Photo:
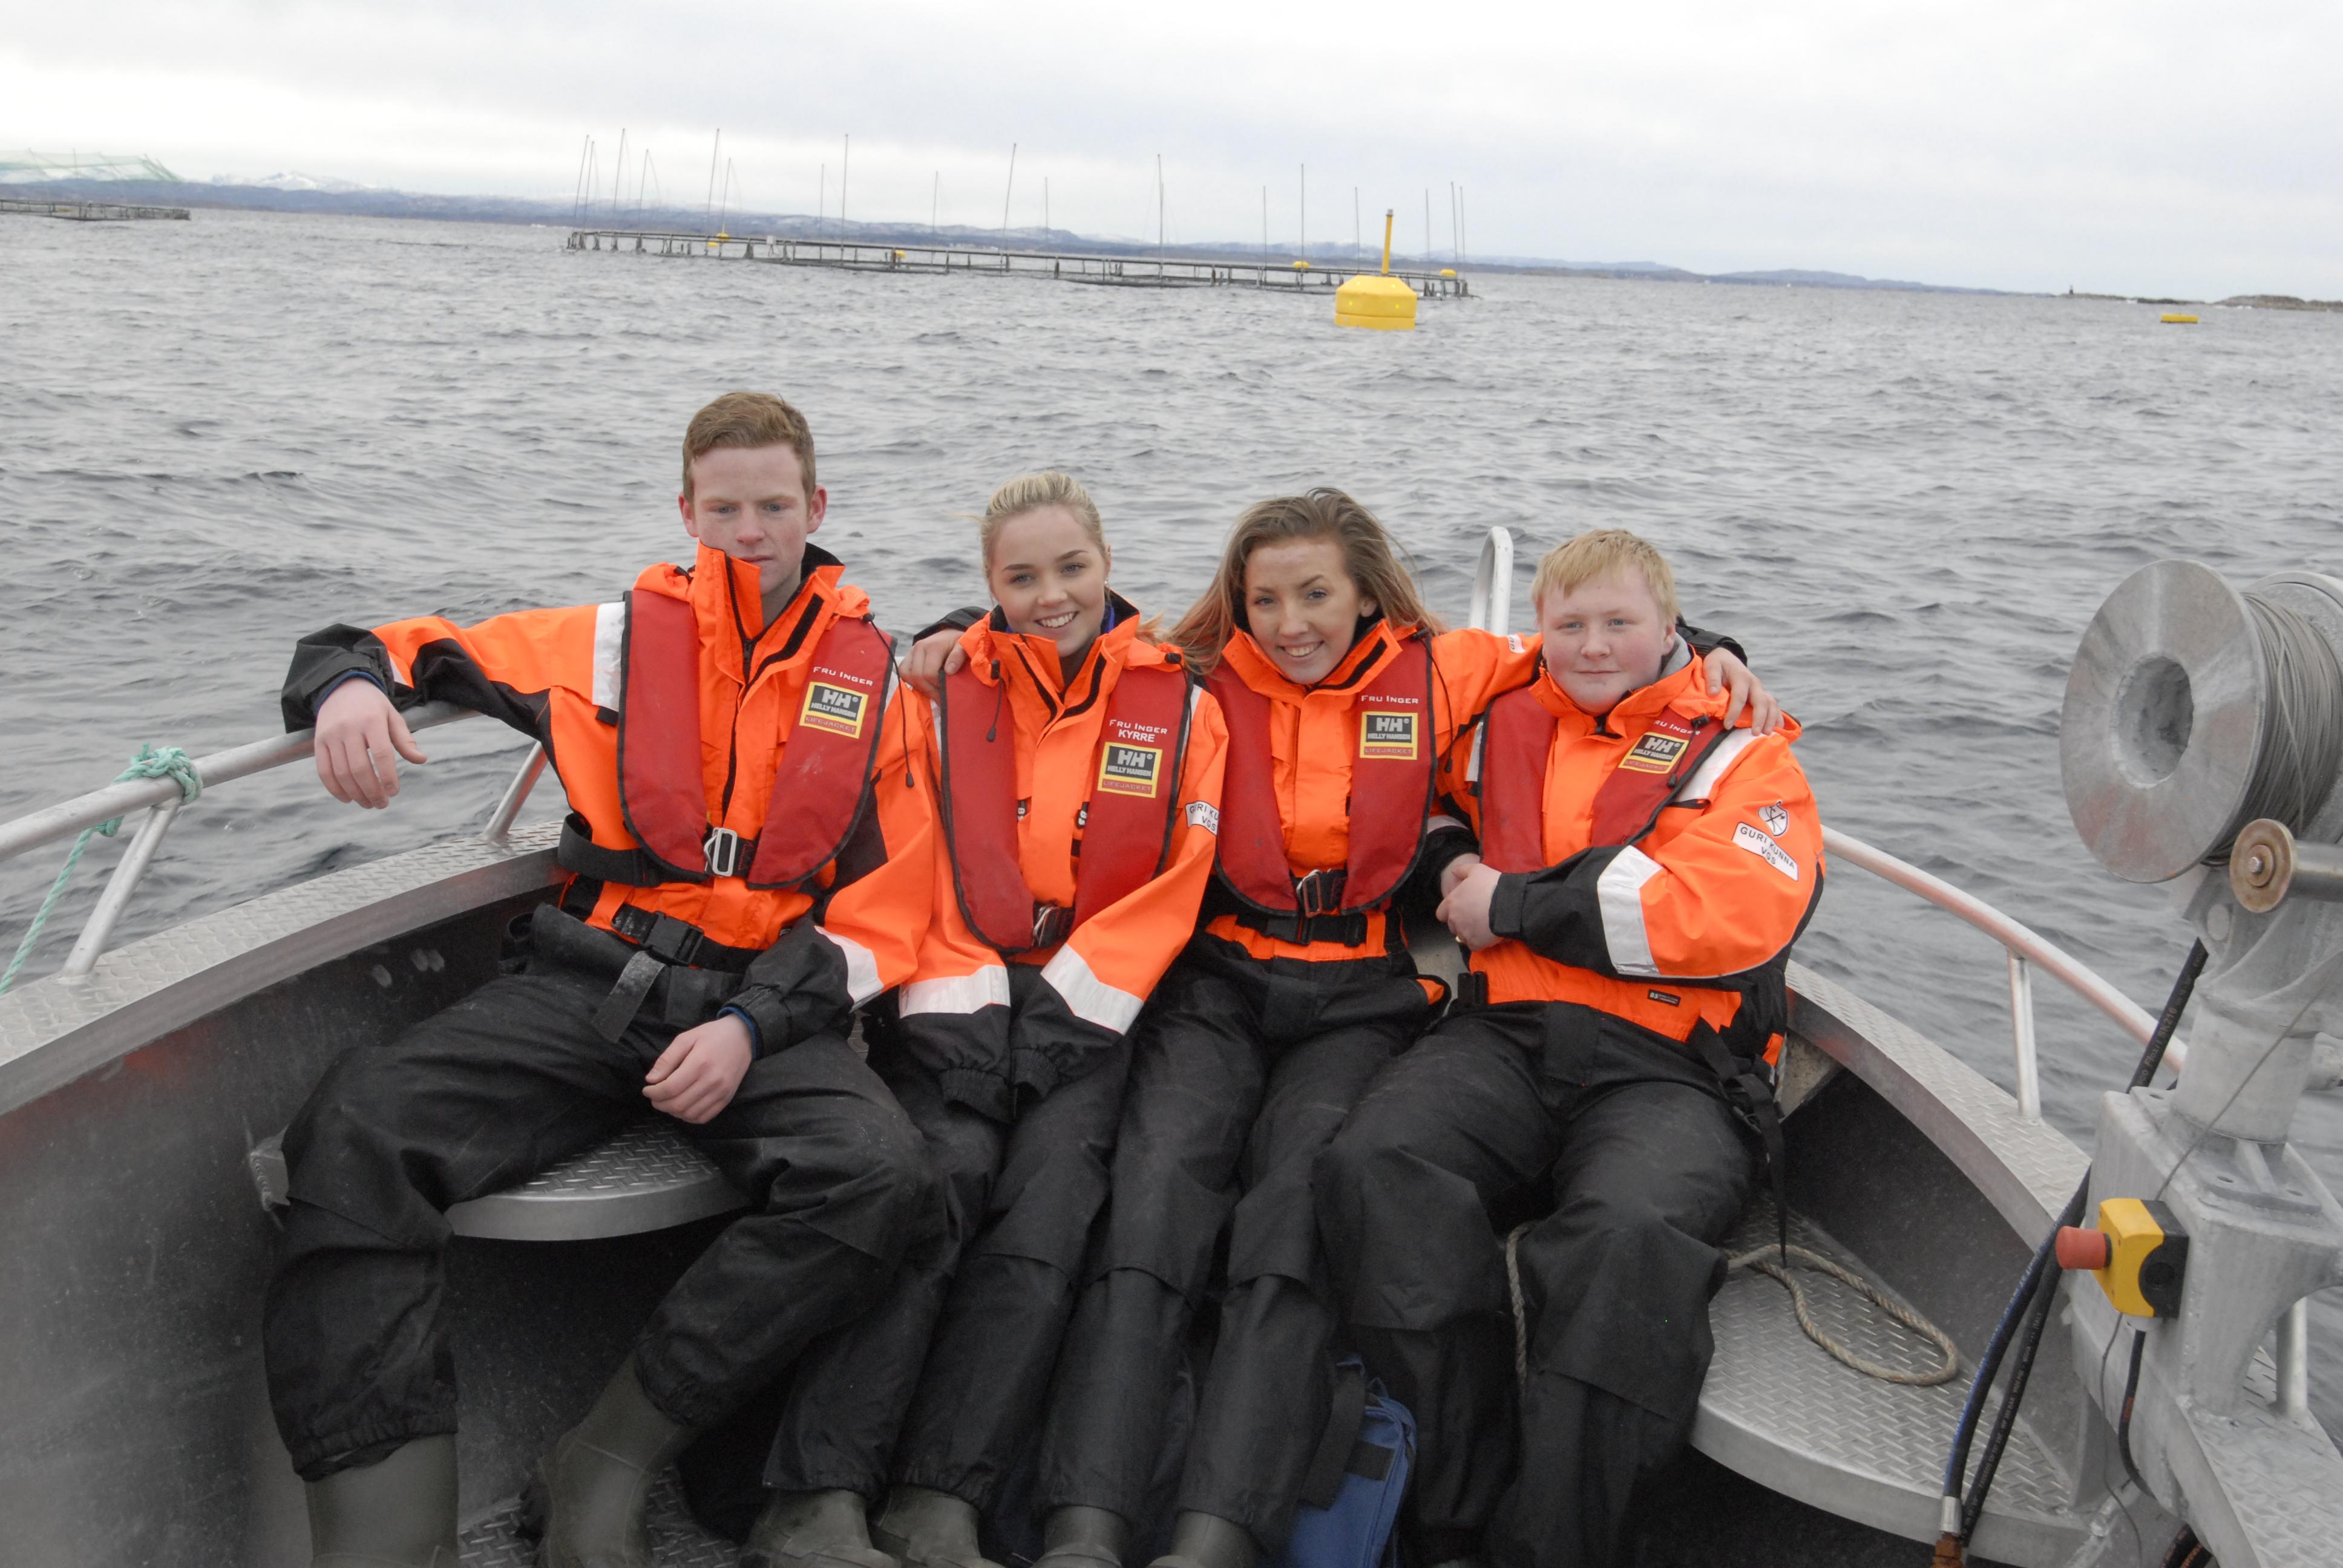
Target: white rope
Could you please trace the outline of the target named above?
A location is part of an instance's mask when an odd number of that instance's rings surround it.
[[[1807,1337],[1839,1362],[1864,1374],[1887,1382],[1923,1387],[1938,1385],[1951,1381],[1960,1372],[1957,1348],[1944,1332],[1917,1313],[1888,1298],[1876,1285],[1829,1258],[1801,1246],[1792,1245],[1785,1250],[1793,1264],[1827,1274],[1857,1292],[1879,1308],[1889,1319],[1934,1345],[1941,1360],[1938,1367],[1920,1372],[1906,1372],[1866,1360],[1836,1341],[1813,1320],[1804,1288],[1781,1263],[1776,1247],[1761,1247],[1729,1260],[1730,1269],[1747,1268],[1775,1279],[1790,1292],[1799,1325]]]
[[[1933,1386],[1950,1382],[1959,1372],[1958,1351],[1946,1333],[1920,1315],[1888,1298],[1880,1288],[1835,1261],[1804,1247],[1792,1245],[1786,1251],[1793,1264],[1829,1275],[1859,1292],[1896,1323],[1931,1343],[1940,1355],[1940,1366],[1915,1373],[1869,1361],[1837,1342],[1814,1320],[1804,1288],[1780,1262],[1778,1248],[1766,1245],[1731,1258],[1729,1269],[1749,1269],[1774,1278],[1790,1292],[1798,1324],[1808,1338],[1841,1363],[1879,1381],[1913,1386]],[[1518,1241],[1536,1221],[1516,1226],[1505,1238],[1504,1255],[1514,1335],[1514,1364],[1518,1382],[1526,1383],[1528,1377],[1527,1313],[1518,1259]]]

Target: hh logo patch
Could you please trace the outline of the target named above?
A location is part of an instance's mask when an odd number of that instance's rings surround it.
[[[1682,999],[1676,995],[1654,989],[1647,990],[1647,997],[1652,1000],[1672,1006],[1680,1006]]]
[[[1098,789],[1150,798],[1157,794],[1162,754],[1161,749],[1111,741],[1104,747],[1097,785]]]
[[[859,739],[868,699],[866,693],[817,680],[809,684],[799,720],[802,724]]]
[[[1689,743],[1686,739],[1651,731],[1641,737],[1618,765],[1621,769],[1654,773],[1667,773],[1685,750]]]
[[[1760,857],[1770,866],[1795,882],[1800,880],[1800,869],[1795,860],[1779,847],[1773,839],[1755,826],[1745,822],[1735,825],[1735,841],[1738,846]]]
[[[1361,715],[1360,754],[1362,758],[1413,760],[1418,757],[1417,714],[1370,709]]]

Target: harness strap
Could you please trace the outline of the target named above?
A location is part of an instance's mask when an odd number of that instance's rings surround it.
[[[1240,906],[1233,912],[1237,923],[1277,940],[1302,945],[1325,940],[1353,948],[1363,946],[1368,939],[1369,912],[1308,914],[1289,913],[1271,914],[1249,906]]]
[[[736,974],[745,970],[761,950],[727,945],[708,937],[702,930],[681,920],[631,905],[622,905],[612,916],[612,927],[623,937],[652,953],[663,962]]]
[[[1770,1083],[1755,1070],[1754,1060],[1731,1054],[1715,1030],[1696,1026],[1688,1042],[1717,1078],[1725,1098],[1735,1112],[1761,1136],[1777,1217],[1777,1242],[1785,1267],[1788,1264],[1786,1221],[1788,1211],[1785,1190],[1786,1155],[1780,1107]]]
[[[615,984],[593,1014],[592,1026],[604,1039],[618,1040],[649,1002],[659,1001],[663,1021],[681,1029],[703,1021],[743,985],[740,972],[756,951],[713,942],[689,923],[627,906],[613,920],[629,932],[625,937],[590,926],[556,905],[539,906],[531,918],[531,940],[541,956],[586,974],[615,977]]]
[[[1305,1505],[1323,1510],[1332,1505],[1352,1466],[1366,1409],[1367,1394],[1363,1367],[1347,1359],[1335,1367],[1335,1380],[1327,1419],[1299,1497]]]

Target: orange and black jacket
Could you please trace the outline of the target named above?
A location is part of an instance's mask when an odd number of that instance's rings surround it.
[[[913,975],[899,994],[900,1022],[907,1047],[936,1076],[946,1096],[1000,1121],[1088,1070],[1124,1036],[1166,967],[1192,936],[1212,862],[1226,737],[1217,703],[1192,683],[1186,687],[1186,735],[1176,767],[1166,764],[1170,828],[1155,874],[1045,945],[1009,953],[980,935],[963,903],[964,891],[944,833],[940,831],[934,864],[933,908]],[[1130,669],[1182,670],[1178,653],[1141,638],[1138,614],[1117,598],[1114,623],[1099,636],[1077,669],[1062,678],[1052,641],[1011,632],[999,611],[961,634],[970,676],[985,695],[971,714],[952,708],[946,721],[1013,727],[1016,859],[1035,900],[1071,910],[1075,907],[1088,807],[1101,776],[1103,732],[1118,686]],[[1010,964],[1038,967],[1040,984],[1012,1010]]]
[[[1363,753],[1375,743],[1362,713],[1361,699],[1386,670],[1423,648],[1428,649],[1426,735],[1408,741],[1426,747],[1429,759],[1442,759],[1493,696],[1523,684],[1538,665],[1537,641],[1467,629],[1431,637],[1377,619],[1363,627],[1352,648],[1329,674],[1306,689],[1288,679],[1248,632],[1237,631],[1221,653],[1221,669],[1267,701],[1262,734],[1230,720],[1232,747],[1265,745],[1288,873],[1299,888],[1317,875],[1342,871],[1351,862],[1355,777]],[[1393,905],[1423,897],[1414,885],[1474,846],[1462,809],[1435,802],[1428,789],[1414,801],[1422,835],[1410,887],[1338,922],[1263,919],[1230,883],[1225,867],[1208,901],[1207,935],[1238,945],[1256,960],[1297,959],[1314,962],[1354,960],[1403,945]],[[1239,799],[1233,786],[1222,794],[1222,846],[1238,829]]]
[[[931,910],[934,806],[922,708],[880,699],[868,717],[881,726],[866,768],[834,787],[860,792],[838,853],[800,886],[752,887],[744,872],[632,885],[578,877],[563,901],[592,925],[636,941],[663,915],[746,963],[743,988],[731,1003],[750,1021],[761,1053],[846,1024],[850,1010],[909,978]],[[309,726],[323,695],[353,675],[372,678],[402,710],[433,699],[455,702],[501,720],[542,742],[569,799],[569,838],[618,858],[639,849],[619,789],[619,729],[626,695],[628,601],[512,612],[465,628],[437,617],[402,620],[367,630],[338,624],[301,639],[282,697],[287,728]],[[817,652],[834,622],[870,614],[861,590],[841,584],[840,563],[809,545],[799,593],[769,625],[763,619],[758,568],[701,545],[691,570],[656,565],[639,576],[634,591],[683,602],[697,633],[699,775],[708,830],[729,829],[743,842],[758,839],[807,699]]]
[[[1682,1041],[1704,1023],[1743,1057],[1773,1056],[1786,1020],[1782,976],[1789,949],[1818,903],[1825,869],[1816,803],[1791,749],[1799,729],[1787,716],[1775,734],[1758,737],[1744,719],[1721,739],[1685,754],[1686,774],[1655,795],[1648,829],[1625,842],[1594,843],[1597,800],[1614,775],[1668,755],[1668,732],[1715,735],[1726,699],[1707,694],[1701,658],[1627,696],[1601,719],[1579,709],[1543,670],[1526,691],[1554,725],[1538,792],[1515,791],[1536,803],[1531,868],[1502,870],[1490,914],[1498,942],[1470,958],[1489,1004],[1564,1001],[1583,1004]],[[1494,791],[1489,773],[1502,763],[1492,738],[1478,789],[1450,791],[1470,801],[1485,845],[1500,836],[1484,813]],[[1449,760],[1453,774],[1473,747],[1469,737]]]

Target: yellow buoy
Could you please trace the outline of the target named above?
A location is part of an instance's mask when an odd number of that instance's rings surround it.
[[[1415,328],[1418,301],[1414,288],[1404,280],[1389,276],[1393,212],[1387,209],[1382,274],[1353,276],[1336,288],[1336,325],[1379,330],[1411,330]]]
[[[1441,268],[1440,276],[1452,278],[1457,276],[1454,268]]]
[[[1295,270],[1305,270],[1310,269],[1311,264],[1305,260],[1298,259],[1292,264]]]
[[[2187,314],[2167,313],[2160,316],[2160,322],[2167,324],[2198,324],[2198,317]]]

